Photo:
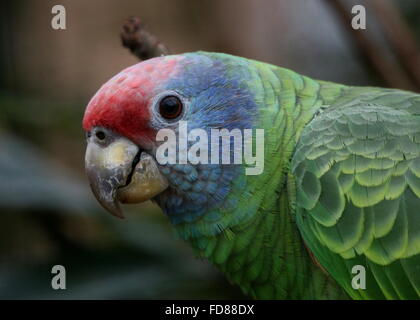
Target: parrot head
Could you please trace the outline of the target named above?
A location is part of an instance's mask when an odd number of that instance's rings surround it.
[[[87,147],[85,159],[86,171],[94,194],[103,207],[116,216],[123,217],[120,203],[138,203],[152,198],[158,204],[174,223],[193,221],[210,211],[227,209],[236,205],[229,195],[233,189],[239,191],[244,186],[240,181],[244,174],[244,166],[232,164],[174,163],[161,164],[156,158],[156,153],[162,142],[156,138],[160,130],[169,129],[179,134],[179,122],[183,121],[188,124],[188,130],[200,128],[209,133],[211,129],[242,129],[255,127],[258,118],[255,98],[250,89],[251,76],[249,71],[248,60],[223,54],[200,52],[154,58],[127,68],[105,83],[89,102],[84,115],[83,126],[87,136]]]

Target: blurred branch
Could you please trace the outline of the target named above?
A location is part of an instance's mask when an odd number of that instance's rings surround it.
[[[155,36],[145,29],[145,28],[139,17],[131,17],[126,20],[123,26],[121,34],[122,45],[130,50],[132,54],[133,54],[141,60],[146,60],[155,57],[169,54],[170,52],[168,48],[155,37]]]
[[[385,35],[393,48],[403,67],[420,92],[420,52],[415,39],[409,27],[402,17],[395,5],[387,0],[372,0],[368,2],[376,12],[376,14],[383,28]]]
[[[349,31],[357,45],[358,49],[366,59],[367,64],[377,73],[387,86],[403,89],[420,91],[420,86],[418,89],[411,81],[407,74],[399,66],[388,59],[383,55],[380,54],[383,49],[375,43],[367,30],[357,30],[353,29],[351,24],[352,16],[350,7],[346,5],[340,0],[324,0],[336,13],[340,19],[340,21],[344,28]]]

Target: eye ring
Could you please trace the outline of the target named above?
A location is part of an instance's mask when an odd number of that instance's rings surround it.
[[[180,117],[183,113],[184,106],[182,100],[176,95],[172,94],[168,94],[160,99],[158,102],[157,110],[163,119],[172,121]]]

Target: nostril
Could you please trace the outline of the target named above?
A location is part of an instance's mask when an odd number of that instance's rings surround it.
[[[100,140],[104,140],[106,136],[104,132],[102,131],[97,131],[95,135],[96,135],[96,137]]]

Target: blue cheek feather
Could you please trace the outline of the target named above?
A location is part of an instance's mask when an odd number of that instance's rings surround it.
[[[189,100],[188,110],[183,120],[187,121],[188,130],[199,128],[205,130],[210,138],[211,134],[210,129],[249,129],[254,127],[254,123],[257,119],[257,106],[245,83],[247,76],[246,68],[239,66],[232,66],[208,54],[195,53],[185,55],[185,59],[181,61],[181,70],[177,76],[169,80],[165,85],[164,90],[174,90]],[[240,165],[224,164],[172,164],[161,166],[161,171],[168,179],[170,187],[162,194],[154,198],[174,224],[195,221],[210,211],[217,215],[212,209],[232,207],[235,203],[226,199],[231,190],[233,181],[244,174],[244,167]],[[242,72],[231,72],[234,68],[243,68]],[[233,138],[231,144],[231,158],[233,158]]]

